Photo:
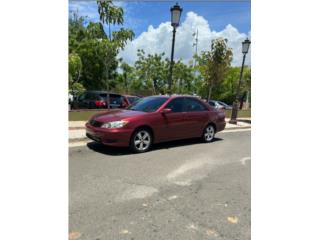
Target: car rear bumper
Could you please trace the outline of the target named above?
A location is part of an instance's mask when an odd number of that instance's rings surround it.
[[[224,131],[223,130],[225,129],[226,123],[225,121],[221,122],[217,122],[216,125],[216,129],[217,127],[216,132]]]
[[[130,129],[122,129],[120,128],[116,129],[112,129],[98,128],[94,127],[87,123],[86,124],[86,136],[92,140],[101,143],[105,145],[116,146],[129,146],[130,142],[130,138],[132,134],[132,130]]]

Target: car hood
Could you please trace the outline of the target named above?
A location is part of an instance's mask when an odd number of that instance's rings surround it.
[[[96,114],[91,118],[97,121],[102,122],[119,121],[120,120],[138,116],[144,115],[148,114],[147,113],[139,111],[126,110],[122,110],[118,109],[116,110],[112,110],[102,113]]]

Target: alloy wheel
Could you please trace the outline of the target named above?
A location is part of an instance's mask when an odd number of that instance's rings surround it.
[[[213,126],[212,125],[208,125],[205,130],[204,135],[204,140],[207,142],[209,142],[213,140],[215,134],[215,130]]]
[[[145,130],[140,130],[142,131],[136,132],[138,133],[134,136],[133,143],[136,149],[140,152],[147,150],[150,146],[151,142],[151,136],[149,132]]]

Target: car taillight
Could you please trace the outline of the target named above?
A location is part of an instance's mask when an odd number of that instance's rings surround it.
[[[98,100],[96,101],[95,102],[96,106],[100,106],[99,107],[107,105],[106,104],[106,102],[102,100]]]

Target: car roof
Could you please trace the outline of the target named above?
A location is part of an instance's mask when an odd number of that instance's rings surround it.
[[[139,96],[133,95],[123,95],[126,97],[138,97],[139,99]]]
[[[111,94],[116,95],[121,95],[121,94],[109,92],[100,90],[88,90],[84,92],[88,93],[103,94],[109,94],[107,93]]]
[[[184,94],[186,95],[181,94],[181,95],[176,94],[170,95],[164,94],[166,95],[152,95],[147,97],[161,97],[174,98],[183,97],[187,97],[199,99],[197,96],[190,95]]]

